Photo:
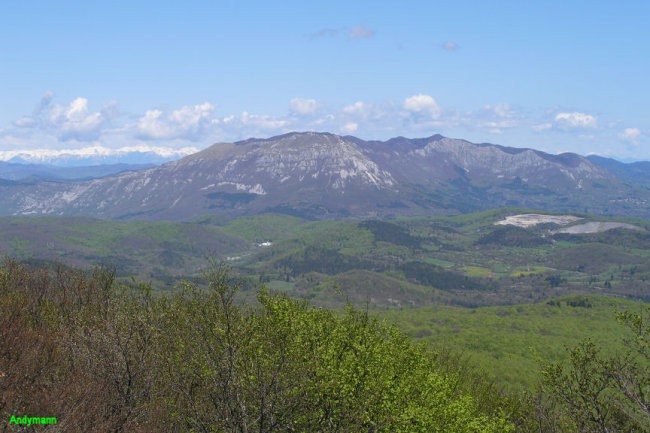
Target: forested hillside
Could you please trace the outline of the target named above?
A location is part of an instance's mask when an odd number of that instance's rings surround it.
[[[113,272],[97,269],[91,273],[62,268],[30,268],[8,260],[0,268],[0,414],[4,431],[23,431],[20,425],[10,424],[11,417],[32,416],[56,418],[56,425],[28,427],[34,431],[99,432],[286,432],[336,431],[341,432],[640,432],[649,430],[649,326],[642,315],[627,311],[618,316],[629,336],[621,338],[618,352],[613,355],[588,339],[568,351],[568,361],[539,365],[539,383],[519,392],[506,392],[451,348],[440,346],[435,350],[410,342],[402,332],[367,313],[350,307],[338,313],[260,289],[256,303],[240,306],[233,301],[240,282],[219,265],[204,274],[205,287],[186,282],[173,294],[155,295],[148,284],[116,285]]]
[[[77,432],[225,432],[397,431],[408,432],[509,432],[514,428],[504,408],[464,387],[457,371],[447,369],[430,350],[411,344],[403,334],[352,308],[339,315],[261,290],[256,307],[238,307],[232,301],[237,283],[218,267],[206,276],[208,287],[203,290],[188,283],[173,296],[155,297],[146,284],[130,288],[114,286],[112,273],[98,270],[89,276],[77,271],[30,269],[9,262],[0,269],[0,412],[4,430],[19,432],[21,428],[7,424],[12,416],[37,416],[57,418],[56,431]]]
[[[97,266],[115,268],[119,279],[132,278],[151,282],[154,290],[169,290],[185,278],[198,279],[211,257],[229,263],[236,272],[248,280],[245,290],[260,282],[295,297],[308,299],[316,305],[340,308],[348,301],[356,305],[380,309],[447,304],[471,307],[531,303],[571,294],[613,294],[631,299],[649,300],[650,278],[650,226],[646,220],[605,218],[582,214],[575,215],[538,213],[536,219],[559,220],[571,218],[569,225],[546,222],[523,227],[500,223],[535,211],[518,209],[500,209],[480,213],[447,217],[410,218],[387,221],[371,220],[312,221],[275,214],[258,215],[229,219],[206,216],[191,223],[129,221],[121,222],[81,218],[0,218],[0,254],[33,263],[59,263],[87,269]]]

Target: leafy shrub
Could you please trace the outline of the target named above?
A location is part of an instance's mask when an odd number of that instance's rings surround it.
[[[552,401],[561,408],[561,419],[565,426],[563,431],[574,432],[650,432],[650,327],[647,320],[647,311],[644,315],[635,313],[623,312],[618,315],[619,321],[632,331],[630,337],[624,339],[626,350],[622,353],[610,357],[603,354],[601,348],[590,339],[586,339],[576,346],[568,349],[569,359],[567,363],[556,362],[544,365],[542,370],[543,388]]]

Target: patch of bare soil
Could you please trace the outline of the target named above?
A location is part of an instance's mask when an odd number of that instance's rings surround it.
[[[553,223],[562,226],[564,226],[582,219],[582,218],[571,215],[553,215],[531,214],[521,214],[504,217],[505,219],[495,222],[495,225],[511,225],[526,228],[540,224],[549,223]]]
[[[585,223],[567,227],[556,231],[553,233],[581,234],[597,233],[618,228],[623,228],[633,230],[643,230],[641,227],[626,223],[612,222],[589,222]]]

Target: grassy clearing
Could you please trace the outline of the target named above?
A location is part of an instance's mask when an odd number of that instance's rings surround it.
[[[460,268],[464,274],[470,277],[486,278],[490,278],[494,276],[492,270],[484,267],[476,266],[471,266],[463,266]]]

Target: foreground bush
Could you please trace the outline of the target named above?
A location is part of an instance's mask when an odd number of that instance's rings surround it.
[[[208,275],[209,287],[203,290],[188,283],[172,296],[155,298],[146,285],[128,289],[115,287],[111,273],[97,271],[89,276],[76,270],[31,270],[8,261],[0,269],[0,413],[3,428],[12,415],[57,417],[57,426],[29,427],[61,431],[282,432],[384,432],[508,432],[514,430],[498,407],[487,410],[471,393],[464,390],[456,373],[435,363],[433,354],[422,347],[412,345],[401,333],[370,318],[367,314],[350,308],[340,314],[310,307],[302,302],[260,291],[257,306],[240,307],[232,302],[236,286],[223,269],[217,268]]]
[[[618,314],[619,321],[632,331],[630,337],[625,339],[625,351],[612,355],[604,355],[600,347],[589,339],[582,342],[569,350],[569,359],[567,363],[548,363],[542,370],[543,385],[548,395],[562,406],[564,418],[568,421],[566,431],[603,433],[624,432],[650,432],[650,325],[647,318],[650,311],[640,314],[627,311]]]

